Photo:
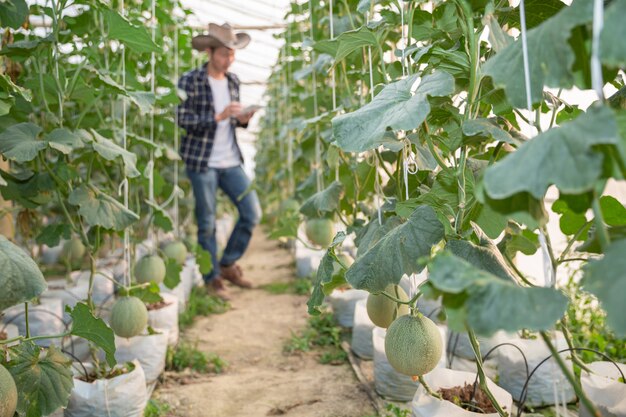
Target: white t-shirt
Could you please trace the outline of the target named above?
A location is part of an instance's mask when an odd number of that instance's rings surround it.
[[[212,168],[229,168],[237,166],[241,164],[239,153],[236,148],[234,136],[234,130],[231,126],[231,120],[228,118],[218,122],[212,150],[208,162],[208,166]],[[228,86],[228,80],[226,77],[220,80],[211,77],[207,75],[213,96],[215,115],[221,114],[231,101],[230,92]]]

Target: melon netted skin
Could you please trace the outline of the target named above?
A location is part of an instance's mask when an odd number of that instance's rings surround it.
[[[144,303],[138,297],[129,296],[118,299],[113,306],[110,319],[110,326],[116,335],[127,338],[133,337],[139,335],[146,327],[148,323],[148,312]]]
[[[179,264],[184,264],[186,260],[188,252],[187,248],[183,242],[178,241],[174,241],[169,243],[163,248],[163,252],[167,258],[175,260]]]
[[[438,328],[432,320],[418,313],[417,315],[405,315],[398,318],[389,326],[385,339],[385,350],[388,361],[397,372],[411,376],[422,376],[433,370],[440,360],[443,352],[443,342]]]
[[[74,238],[64,243],[60,255],[60,259],[64,262],[74,265],[80,264],[86,252],[86,249],[82,242],[79,238]]]
[[[409,306],[405,304],[399,304],[383,294],[369,294],[367,299],[366,306],[367,312],[370,319],[376,326],[383,328],[388,328],[395,319],[401,316],[409,314]],[[390,284],[385,288],[385,292],[405,302],[409,302],[409,298],[405,291],[398,285]]]
[[[308,239],[314,244],[323,247],[327,247],[331,244],[335,234],[335,229],[333,221],[329,219],[322,218],[320,219],[310,219],[306,221],[305,232]]]
[[[158,284],[162,283],[166,274],[166,269],[164,261],[157,255],[146,255],[135,264],[134,272],[135,278],[138,283],[143,283],[154,282]]]
[[[16,385],[12,376],[7,369],[0,365],[0,417],[13,417],[17,407],[18,395]]]

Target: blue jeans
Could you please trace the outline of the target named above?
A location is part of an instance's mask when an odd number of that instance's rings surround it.
[[[202,276],[207,283],[218,275],[220,271],[220,265],[229,266],[242,257],[249,244],[253,229],[259,222],[260,218],[258,198],[255,191],[250,192],[240,199],[241,195],[249,188],[250,181],[241,166],[223,169],[210,168],[205,172],[196,172],[187,170],[187,175],[191,182],[195,200],[195,213],[198,225],[198,242],[200,246],[211,254],[213,269],[210,273]],[[221,258],[218,263],[217,254],[216,223],[217,187],[223,190],[237,208],[239,217]]]

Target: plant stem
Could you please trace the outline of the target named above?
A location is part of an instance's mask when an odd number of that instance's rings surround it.
[[[418,379],[420,383],[424,388],[427,393],[428,394],[440,400],[442,400],[443,399],[441,395],[442,394],[435,393],[426,382],[423,376],[419,376]]]
[[[592,221],[587,221],[576,233],[569,241],[566,247],[561,254],[557,260],[556,259],[557,264],[564,262],[564,259],[571,249],[574,243],[575,243],[582,233],[589,225]]]
[[[566,324],[566,315],[561,320],[559,324],[559,328],[560,328],[571,352],[570,352],[573,362],[577,365],[583,370],[590,373],[591,371],[586,365],[580,358],[575,350],[575,346],[573,340],[573,338]]]
[[[468,334],[476,360],[477,368],[479,379],[480,386],[482,390],[486,395],[498,413],[502,417],[506,417],[509,415],[502,408],[493,394],[489,388],[487,384],[487,378],[484,372],[482,358],[478,341],[474,332],[469,326],[466,326]]]
[[[25,302],[25,317],[26,333],[26,337],[29,338],[30,338],[29,318],[29,303],[27,302]]]
[[[582,403],[592,416],[601,417],[601,415],[598,410],[594,407],[592,403],[585,394],[580,385],[576,380],[573,374],[567,366],[550,339],[550,336],[544,331],[540,332],[541,336],[561,370],[562,371],[573,388],[576,394]]]
[[[604,222],[599,200],[598,194],[598,190],[594,190],[592,203],[592,207],[594,214],[594,220],[599,241],[602,250],[604,253],[610,244],[610,238]]]

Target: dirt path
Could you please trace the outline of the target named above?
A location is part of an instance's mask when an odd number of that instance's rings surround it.
[[[288,356],[283,353],[283,346],[293,333],[305,328],[307,319],[306,297],[289,294],[273,295],[262,289],[246,290],[233,289],[232,309],[225,314],[199,318],[184,337],[190,341],[198,341],[198,350],[217,354],[230,365],[222,375],[212,375],[187,385],[166,384],[158,389],[157,396],[171,404],[177,415],[183,417],[206,417],[283,415],[297,417],[363,417],[375,414],[366,394],[362,391],[349,365],[333,366],[319,364],[314,354]],[[259,229],[253,238],[249,251],[241,262],[245,275],[257,285],[293,280],[295,275],[292,255],[267,238]]]

